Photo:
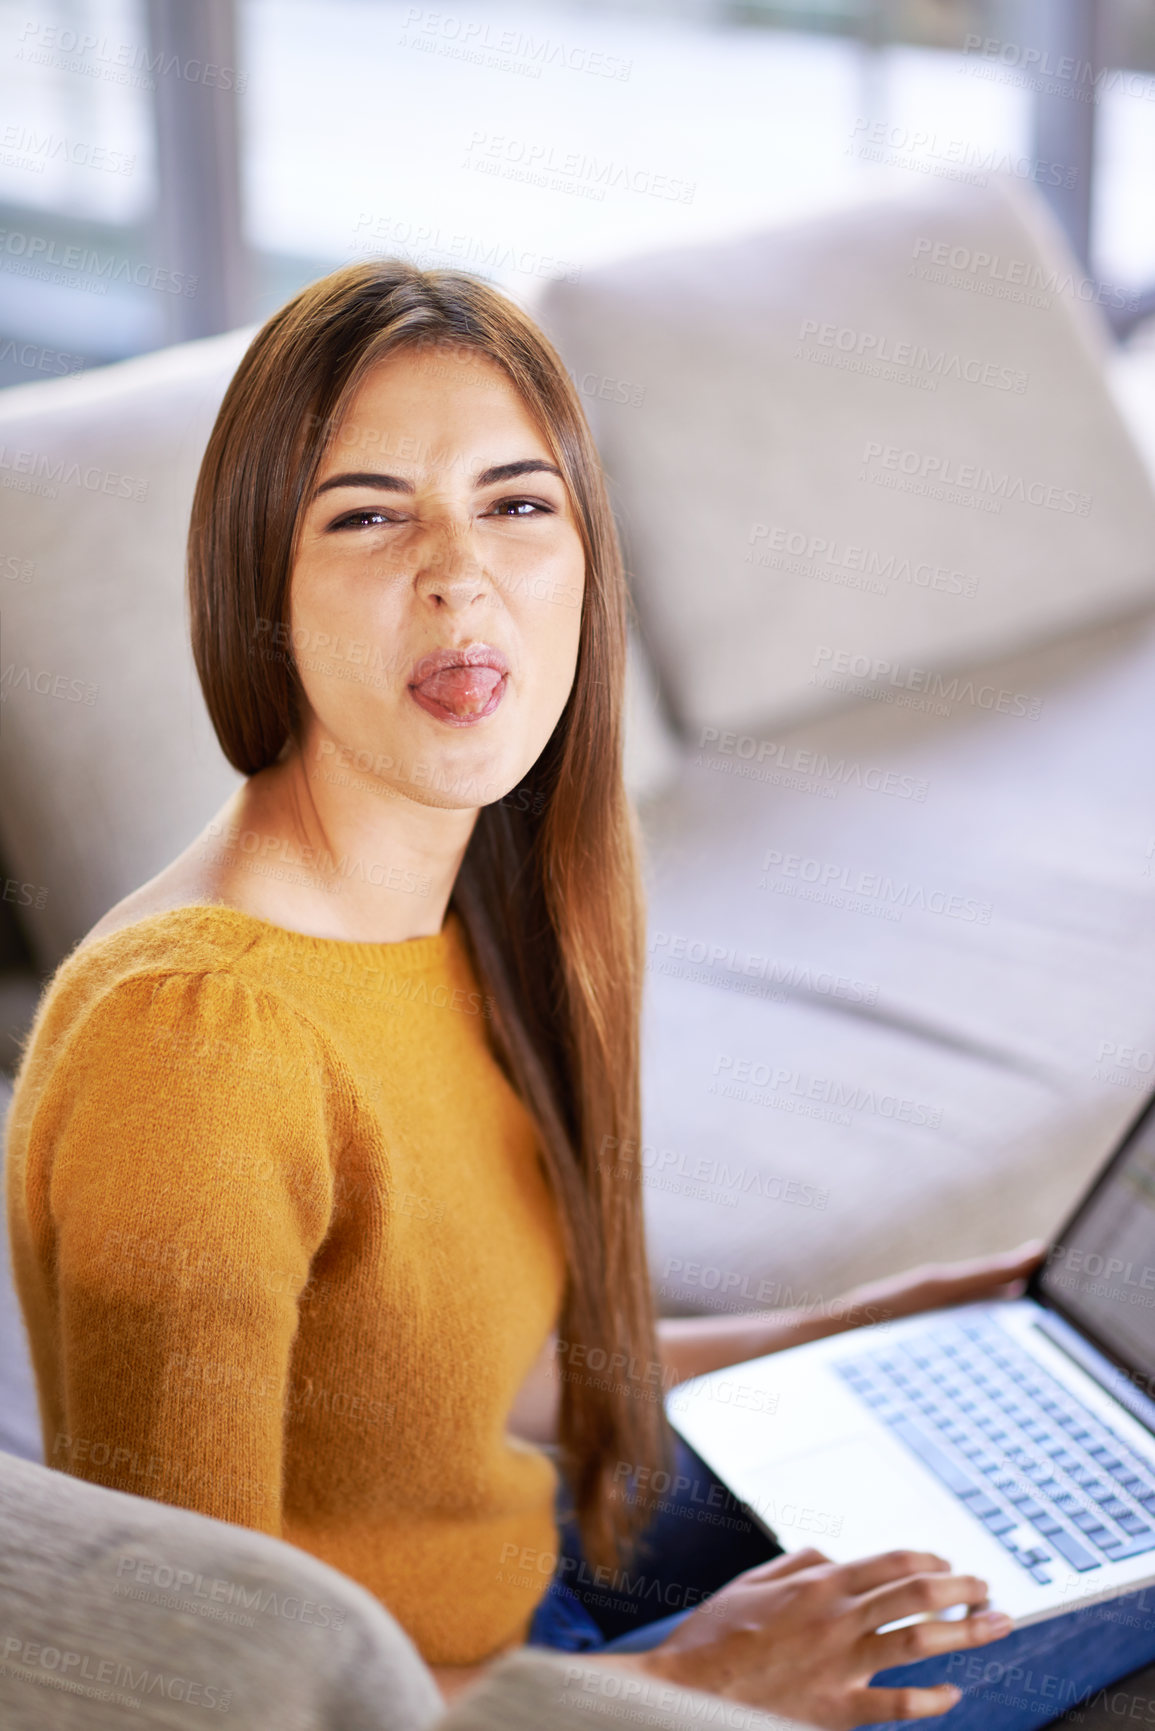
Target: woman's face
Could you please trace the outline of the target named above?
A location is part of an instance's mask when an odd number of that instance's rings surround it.
[[[462,346],[428,346],[394,352],[366,375],[330,445],[305,508],[290,587],[290,639],[308,705],[301,737],[309,775],[353,771],[425,805],[470,808],[494,802],[517,785],[542,752],[565,706],[575,675],[584,584],[584,553],[566,489],[541,435],[503,370],[487,358]]]

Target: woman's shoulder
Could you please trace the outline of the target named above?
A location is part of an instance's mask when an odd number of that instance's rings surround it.
[[[62,960],[43,988],[34,1020],[23,1040],[9,1120],[13,1136],[91,1087],[116,1111],[136,1112],[147,1098],[174,1120],[183,1111],[202,1112],[211,1099],[238,1104],[256,1094],[269,1121],[286,1113],[297,1123],[341,1118],[349,1095],[341,1055],[302,1000],[292,972],[274,965],[288,935],[220,892],[223,886],[188,866],[186,855],[110,908]]]
[[[25,1146],[36,1122],[49,1129],[66,1121],[78,1100],[97,1099],[105,1114],[125,1126],[145,1113],[157,1134],[183,1134],[192,1120],[211,1122],[225,1110],[256,1138],[289,1121],[302,1142],[311,1128],[343,1139],[348,1105],[344,1068],[330,1041],[297,1005],[245,966],[243,954],[219,932],[213,909],[184,906],[162,909],[107,929],[78,947],[48,982],[21,1051],[8,1118],[9,1145]]]
[[[219,838],[234,817],[245,788],[222,807],[178,856],[103,914],[73,948],[65,965],[158,950],[178,955],[208,950],[215,953],[235,952],[253,937],[252,921],[269,922],[261,879],[232,870],[228,850],[219,846]]]
[[[255,906],[238,895],[230,879],[206,858],[201,836],[181,855],[103,914],[66,957],[59,973],[70,977],[112,975],[157,967],[175,972],[240,971],[253,949],[279,929],[267,919],[259,899]],[[260,973],[255,960],[249,972]]]
[[[125,896],[97,920],[71,952],[70,960],[99,947],[123,932],[130,931],[135,940],[146,939],[157,930],[155,922],[160,919],[166,920],[165,933],[176,941],[184,933],[205,935],[215,923],[202,917],[232,905],[222,894],[219,881],[195,866],[186,853],[180,856],[145,883]]]
[[[344,1146],[353,1110],[345,1070],[334,1044],[292,998],[264,980],[249,954],[254,940],[245,917],[231,921],[232,910],[194,904],[146,905],[116,908],[71,952],[48,982],[22,1049],[7,1121],[7,1152],[11,1171],[46,1170],[68,1146],[84,1167],[98,1159],[104,1174],[143,1164],[160,1170],[175,1149],[186,1164],[207,1161],[224,1146],[276,1148],[293,1162],[313,1165],[324,1180],[330,1148]]]
[[[244,975],[243,961],[252,941],[238,910],[221,900],[193,900],[173,894],[159,895],[147,885],[111,908],[68,953],[49,982],[49,987],[82,985],[96,992],[144,975]]]
[[[131,1068],[134,1054],[160,1039],[174,1044],[198,1041],[217,1053],[258,1043],[263,1048],[316,1042],[295,1006],[274,987],[260,961],[261,925],[239,908],[219,900],[188,900],[191,886],[153,880],[112,907],[69,952],[46,983],[24,1049],[20,1072],[35,1071],[42,1076],[67,1052],[117,1050],[120,1066]]]

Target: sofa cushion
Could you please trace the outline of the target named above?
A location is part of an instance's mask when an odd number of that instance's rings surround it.
[[[642,624],[674,717],[692,734],[768,724],[845,704],[863,690],[925,690],[935,669],[1003,654],[1134,605],[1155,594],[1155,497],[1103,381],[1103,316],[1080,298],[1081,276],[1036,192],[1003,177],[983,187],[951,183],[739,240],[614,262],[546,288],[539,315],[575,373],[627,389],[628,406],[591,397],[601,449],[620,501]]]
[[[1155,1082],[1155,761],[1155,608],[1141,619],[1101,626],[1007,660],[964,669],[946,713],[869,703],[789,729],[753,729],[686,755],[679,783],[646,812],[650,867],[644,1066],[646,1207],[654,1281],[663,1309],[695,1312],[810,1303],[921,1261],[994,1252],[1054,1231]],[[1036,714],[1001,713],[976,701],[990,691],[1029,696]]]

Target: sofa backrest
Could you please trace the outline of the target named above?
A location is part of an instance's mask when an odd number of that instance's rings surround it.
[[[1122,290],[1087,283],[1036,189],[1007,177],[974,176],[975,184],[931,182],[910,193],[715,245],[618,260],[546,288],[537,314],[589,395],[599,446],[620,504],[641,621],[670,710],[699,747],[726,730],[752,730],[869,698],[901,701],[928,689],[933,671],[998,657],[1155,598],[1155,494],[1103,374],[1110,340],[1100,302],[1123,299]]]
[[[51,969],[111,904],[151,876],[187,845],[239,780],[219,750],[199,691],[188,643],[183,589],[184,543],[194,480],[219,400],[251,333],[238,332],[69,378],[16,387],[0,394],[0,478],[4,485],[3,645],[0,651],[0,853],[13,877],[34,887],[17,911],[42,969]]]

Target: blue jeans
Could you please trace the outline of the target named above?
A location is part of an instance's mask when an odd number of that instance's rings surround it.
[[[556,1573],[534,1616],[528,1643],[569,1652],[627,1652],[656,1647],[698,1603],[743,1571],[782,1553],[782,1548],[750,1520],[705,1464],[678,1438],[673,1482],[629,1569],[594,1571],[585,1562],[565,1485],[558,1495],[559,1557]],[[1134,1724],[1155,1724],[1155,1698],[1128,1688],[1127,1674],[1155,1662],[1155,1587],[1034,1624],[984,1646],[881,1671],[870,1680],[879,1687],[954,1683],[964,1693],[955,1707],[932,1722],[948,1731],[1037,1731],[1080,1702],[1101,1700],[1113,1719]]]
[[[572,1652],[612,1648],[617,1651],[641,1650],[659,1644],[667,1632],[703,1599],[745,1570],[781,1554],[783,1548],[765,1533],[686,1444],[677,1437],[673,1478],[628,1568],[596,1571],[585,1560],[566,1484],[560,1484],[557,1505],[559,1536],[557,1569],[531,1627],[528,1643]]]

